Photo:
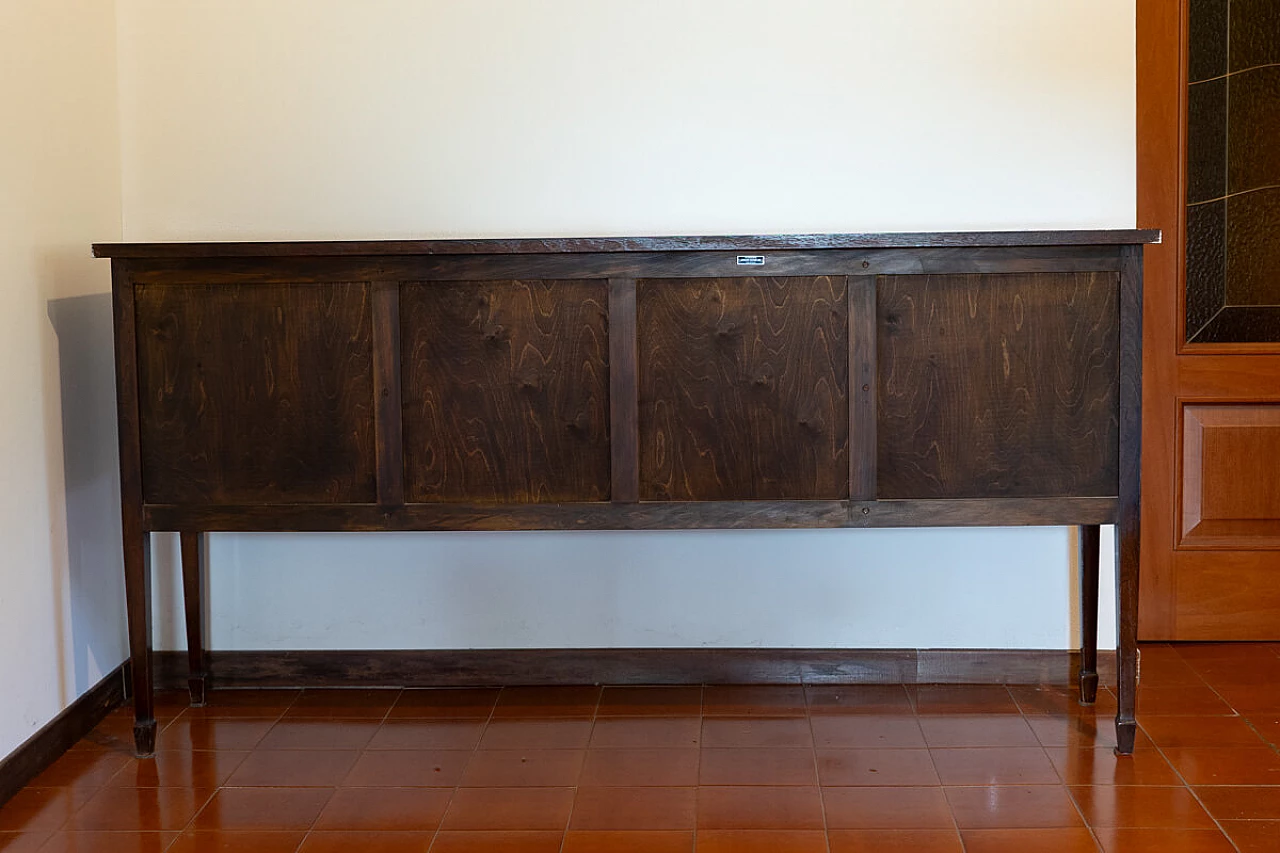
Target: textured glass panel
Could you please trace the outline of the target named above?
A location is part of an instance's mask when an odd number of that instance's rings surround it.
[[[1230,68],[1234,71],[1280,62],[1280,3],[1275,0],[1230,0]],[[1192,0],[1192,11],[1197,3],[1203,0]]]
[[[1243,72],[1229,77],[1230,103],[1229,122],[1228,187],[1231,194],[1271,186],[1280,186],[1280,64]],[[1196,126],[1192,121],[1188,131]]]
[[[1226,194],[1227,148],[1227,77],[1190,86],[1188,104],[1188,178],[1187,203],[1196,203],[1220,198]]]
[[[1280,187],[1233,196],[1227,200],[1227,248],[1226,305],[1280,305]]]
[[[1194,343],[1263,343],[1280,341],[1280,307],[1239,306],[1223,308],[1213,319],[1194,339]]]
[[[1224,304],[1225,294],[1224,222],[1226,202],[1220,201],[1189,207],[1187,213],[1187,258],[1186,283],[1187,339],[1193,340]]]
[[[1227,70],[1228,20],[1227,0],[1190,0],[1190,11],[1189,80],[1195,82],[1223,75]]]

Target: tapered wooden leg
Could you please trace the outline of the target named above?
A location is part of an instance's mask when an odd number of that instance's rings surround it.
[[[189,665],[189,683],[190,699],[192,707],[200,707],[205,704],[207,671],[204,643],[203,608],[203,571],[202,558],[203,534],[196,532],[182,532],[180,536],[185,615]]]
[[[1137,662],[1139,524],[1136,505],[1127,511],[1122,509],[1121,518],[1116,530],[1117,609],[1118,711],[1116,719],[1117,752],[1126,755],[1133,753],[1137,730],[1136,715]]]
[[[1096,701],[1098,683],[1097,664],[1097,638],[1098,618],[1100,529],[1098,525],[1080,525],[1079,530],[1079,567],[1081,590],[1081,620],[1082,636],[1079,680],[1080,702],[1089,706]]]
[[[131,662],[132,688],[135,711],[134,735],[136,752],[139,757],[151,756],[155,751],[156,729],[151,658],[151,539],[150,533],[140,531],[140,526],[125,523],[124,562],[127,612]]]
[[[1115,534],[1116,548],[1118,689],[1118,711],[1116,719],[1117,753],[1128,755],[1133,752],[1137,730],[1136,715],[1138,608],[1140,533],[1142,378],[1142,246],[1125,246],[1121,252],[1119,390],[1119,445],[1118,508]]]

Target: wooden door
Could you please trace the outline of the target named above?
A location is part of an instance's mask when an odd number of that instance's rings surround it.
[[[1164,243],[1146,250],[1143,496],[1140,637],[1151,640],[1280,640],[1280,320],[1280,97],[1280,5],[1269,2],[1216,2],[1212,0],[1138,0],[1138,222],[1164,231]]]

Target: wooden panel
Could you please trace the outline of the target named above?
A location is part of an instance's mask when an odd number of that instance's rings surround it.
[[[369,286],[358,282],[304,286],[283,284],[236,288],[202,285],[141,285],[137,286],[138,364],[141,393],[143,482],[147,503],[250,503],[362,502],[375,500],[374,400]]]
[[[877,459],[876,422],[876,276],[850,276],[849,281],[849,304],[850,414],[850,497],[857,500],[873,500],[876,495],[877,484],[876,463]]]
[[[610,279],[609,286],[610,389],[611,413],[611,499],[617,502],[634,502],[639,499],[638,442],[638,376],[636,322],[636,287],[634,279]]]
[[[1118,276],[1107,273],[882,277],[878,287],[878,477],[880,498],[929,498],[1116,495],[1117,491],[1118,442]]]
[[[1280,404],[1187,405],[1183,406],[1182,501],[1181,546],[1225,548],[1280,548],[1280,479],[1274,476],[1274,462],[1280,459]]]
[[[642,280],[638,284],[640,494],[642,500],[712,501],[719,500],[839,499],[849,496],[849,441],[847,284],[844,276]]]
[[[465,501],[484,503],[589,501],[610,499],[608,288],[605,281],[506,280],[406,283],[402,286],[404,435],[407,500],[412,502]]]
[[[1174,629],[1177,639],[1191,641],[1280,641],[1280,583],[1276,552],[1263,550],[1173,550],[1176,585],[1177,620]]]
[[[373,363],[375,394],[375,415],[378,504],[392,507],[404,504],[403,440],[402,435],[402,386],[400,372],[400,349],[399,284],[392,282],[376,282],[373,287]]]

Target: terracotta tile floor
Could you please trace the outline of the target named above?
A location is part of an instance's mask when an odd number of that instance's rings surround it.
[[[1280,851],[1280,644],[1158,645],[1143,646],[1139,746],[1131,759],[1113,755],[1115,696],[1105,689],[1094,708],[1081,707],[1069,688],[1021,686],[589,687],[440,690],[223,690],[204,709],[185,708],[183,694],[163,695],[157,757],[139,762],[130,755],[130,713],[122,708],[0,810],[0,849],[8,853],[83,851],[99,853],[315,853],[357,851],[372,853],[610,853],[832,853],[1075,852]]]

